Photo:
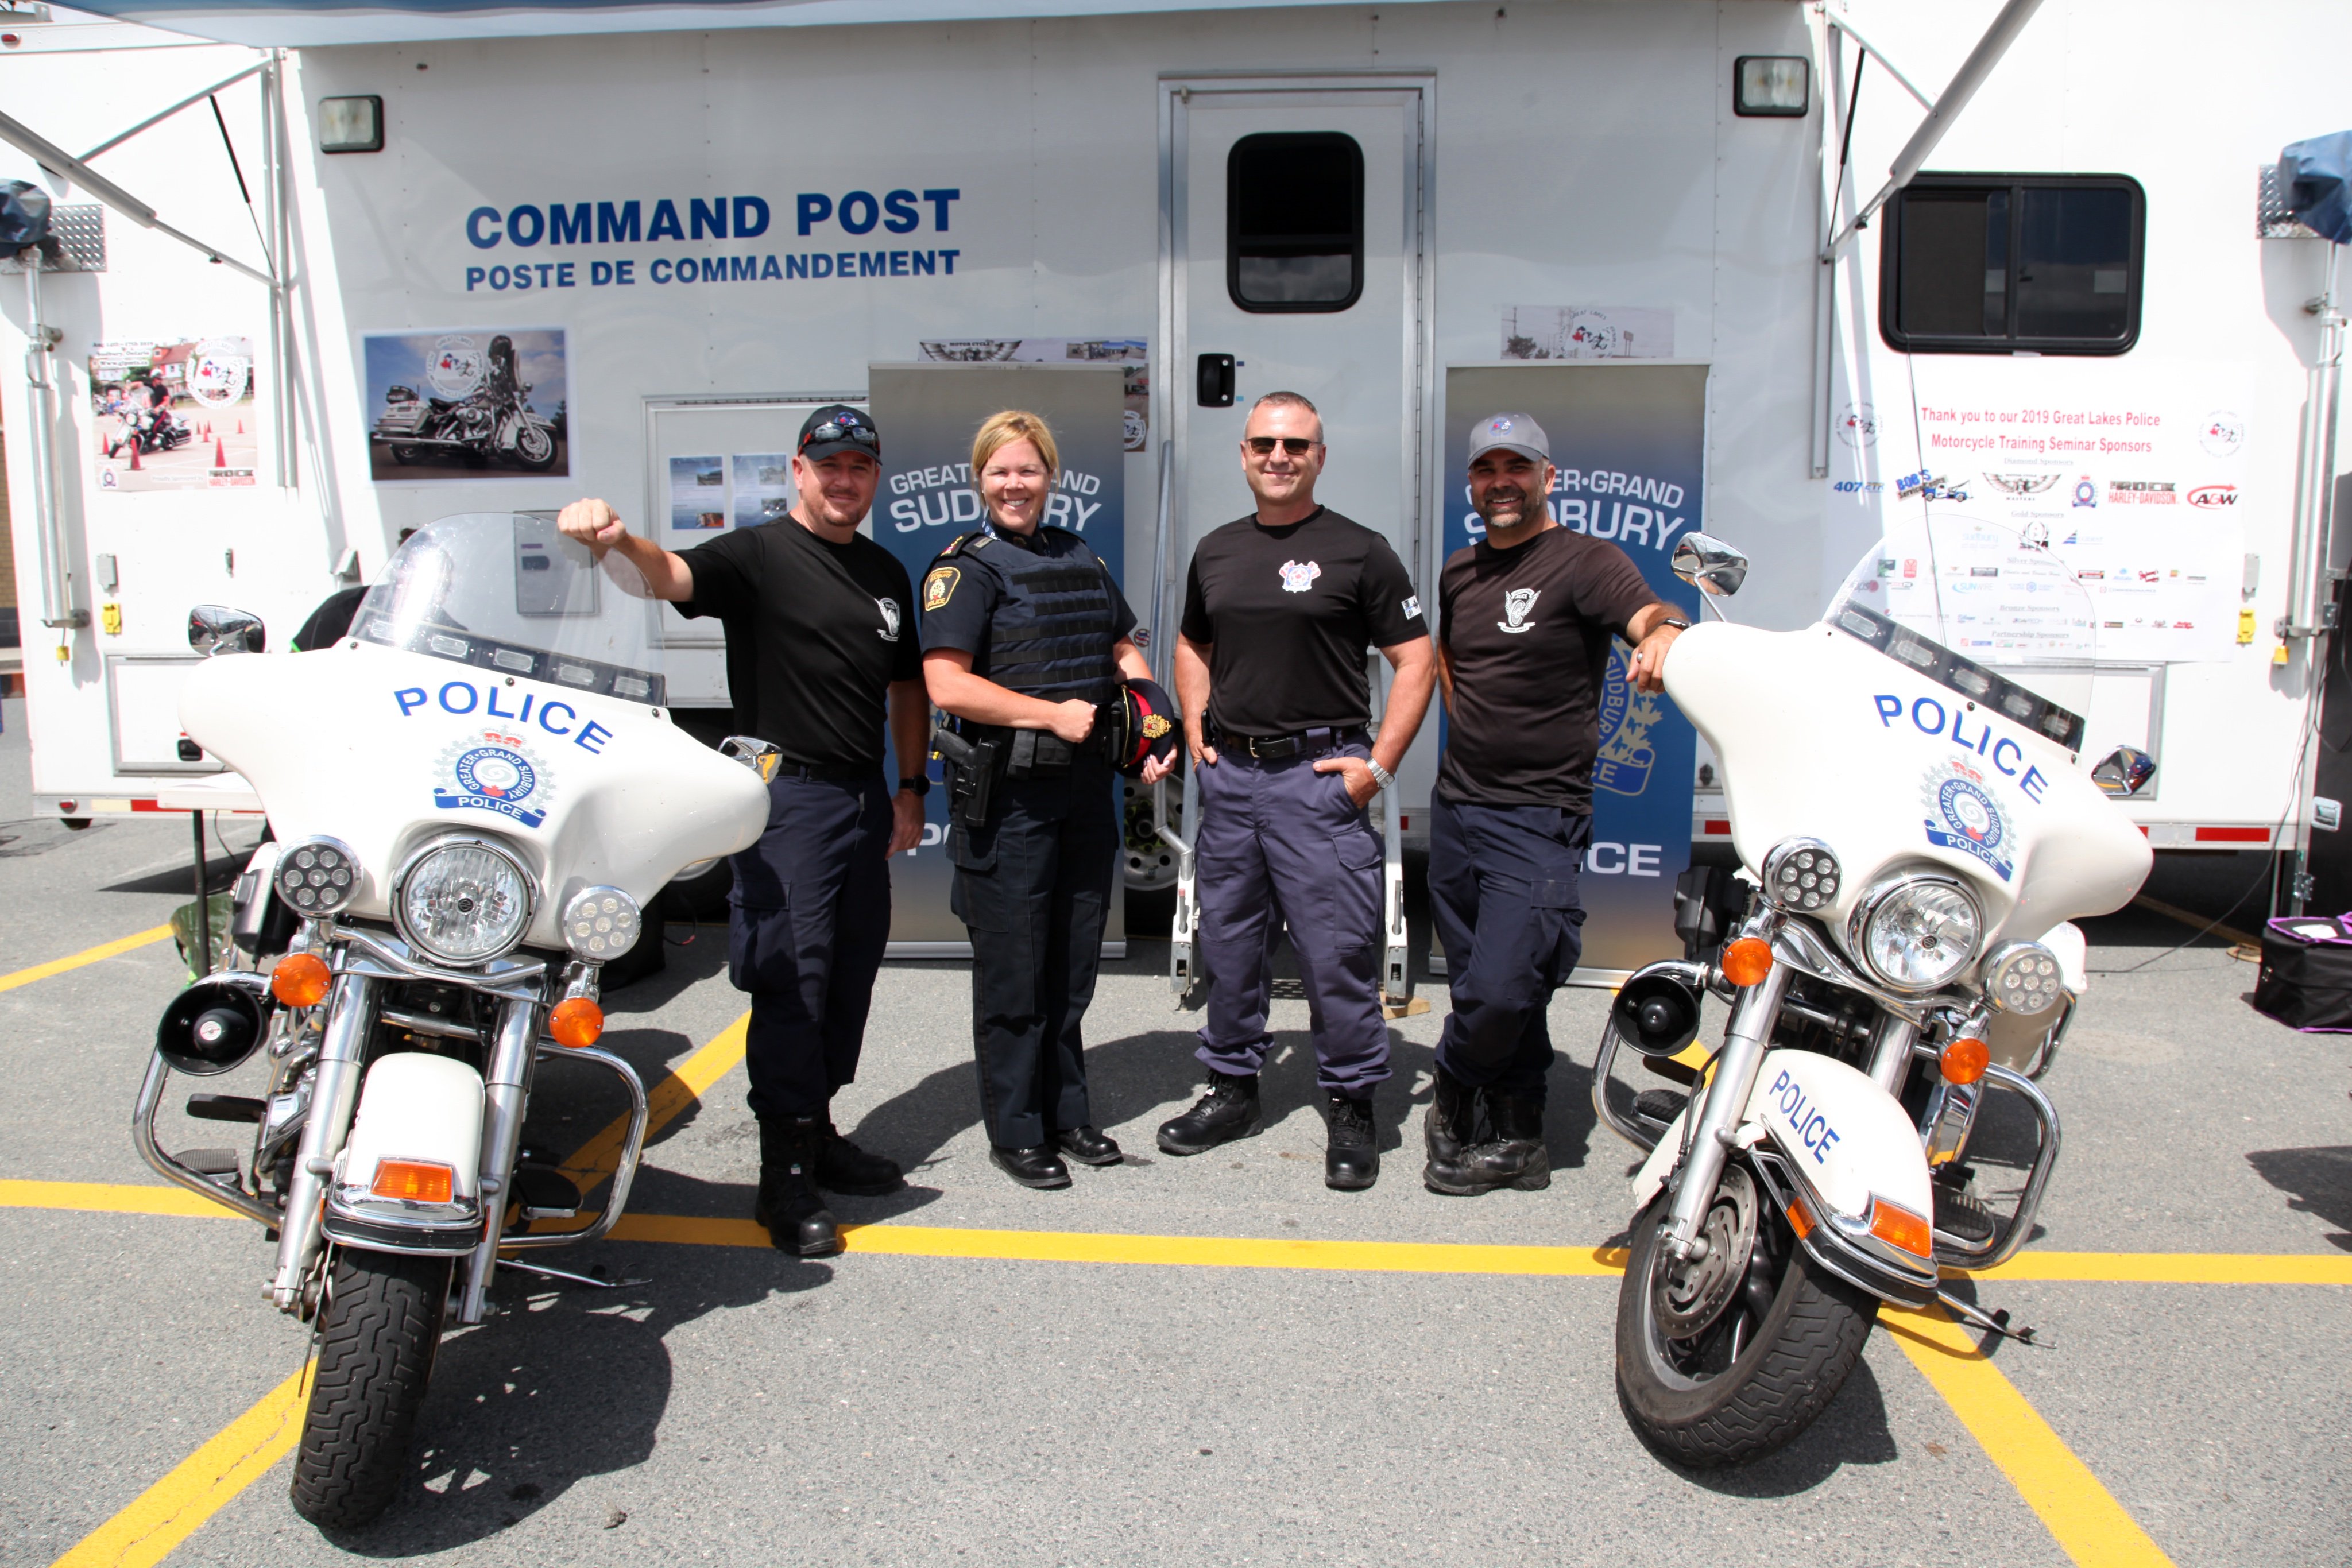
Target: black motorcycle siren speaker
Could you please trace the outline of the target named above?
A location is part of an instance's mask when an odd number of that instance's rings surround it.
[[[1672,974],[1657,973],[1634,977],[1621,989],[1612,1007],[1612,1018],[1624,1043],[1645,1055],[1671,1057],[1696,1039],[1701,1020],[1700,996]]]
[[[206,980],[189,986],[167,1008],[158,1027],[157,1051],[171,1070],[197,1077],[228,1072],[243,1062],[260,1043],[266,1015],[261,1000],[245,988],[225,981]]]

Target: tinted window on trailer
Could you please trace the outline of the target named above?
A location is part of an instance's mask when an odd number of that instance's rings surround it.
[[[2145,198],[2137,183],[2123,176],[1921,175],[1888,204],[1882,249],[1881,329],[1890,346],[1912,352],[2122,353],[2138,333]]]
[[[1361,295],[1363,268],[1363,157],[1355,139],[1339,132],[1266,132],[1246,136],[1234,142],[1228,155],[1228,290],[1235,305],[1245,311],[1266,313],[1331,312],[1349,308]]]

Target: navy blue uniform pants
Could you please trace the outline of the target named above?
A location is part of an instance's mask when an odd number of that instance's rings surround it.
[[[1438,1063],[1462,1082],[1542,1101],[1553,1051],[1546,1019],[1549,997],[1572,971],[1581,952],[1579,871],[1591,831],[1591,817],[1547,807],[1475,805],[1433,796],[1429,887],[1435,928],[1446,960],[1452,1009],[1437,1048]]]
[[[1287,759],[1261,762],[1230,747],[1197,770],[1200,807],[1195,868],[1199,924],[1194,947],[1210,987],[1198,1060],[1227,1074],[1255,1074],[1273,1039],[1267,1026],[1276,918],[1286,923],[1307,994],[1320,1085],[1326,1090],[1360,1100],[1390,1075],[1388,1034],[1379,996],[1383,848],[1364,810],[1350,800],[1339,773],[1313,771],[1318,757],[1370,756],[1365,745],[1353,743]]]
[[[782,777],[771,782],[769,825],[759,842],[731,858],[736,880],[730,896],[730,978],[752,998],[746,1053],[750,1106],[756,1116],[824,1116],[835,1092],[854,1080],[874,984],[888,937],[892,904],[887,859],[893,821],[892,804],[878,771],[868,780],[839,781]]]
[[[956,867],[950,908],[967,925],[973,952],[973,1018],[977,1071],[986,1131],[992,1144],[1004,1148],[1033,1148],[1092,1122],[1083,1054],[1082,1022],[1095,989],[1120,834],[1111,770],[1098,758],[1082,758],[1065,774],[997,779],[986,823],[951,825],[947,852]]]

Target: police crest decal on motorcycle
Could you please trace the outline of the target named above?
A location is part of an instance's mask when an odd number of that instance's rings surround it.
[[[2005,883],[2011,878],[2014,834],[2007,813],[1988,789],[1982,774],[1958,758],[1948,758],[1930,768],[1923,778],[1922,799],[1927,813],[1923,823],[1927,841],[1938,847],[1957,851],[1979,860]]]
[[[542,824],[553,797],[552,779],[546,764],[523,749],[520,737],[488,732],[448,747],[436,761],[434,802],[439,810],[477,809],[496,812],[529,829]]]

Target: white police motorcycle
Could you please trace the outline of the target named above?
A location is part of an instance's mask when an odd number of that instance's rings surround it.
[[[1990,1332],[2008,1324],[1942,1290],[1940,1269],[1996,1266],[2026,1242],[2061,1145],[2058,1114],[2036,1085],[2085,985],[2085,940],[2069,919],[2115,910],[2135,894],[2152,863],[2147,842],[2108,796],[2137,792],[2153,770],[2145,755],[2122,747],[2090,771],[2079,766],[2099,622],[2074,575],[2035,542],[1965,517],[1909,524],[1873,545],[1815,626],[1780,633],[1716,621],[1682,633],[1663,670],[1667,692],[1716,752],[1742,872],[1712,960],[1652,963],[1622,988],[1604,1031],[1593,1087],[1601,1119],[1649,1153],[1632,1183],[1635,1218],[1616,1322],[1617,1389],[1629,1422],[1654,1452],[1693,1469],[1747,1462],[1788,1443],[1823,1410],[1854,1367],[1881,1302],[1945,1306]],[[2036,1129],[2033,1155],[1989,1202],[1990,1164],[1972,1171],[1967,1155],[1980,1108],[1996,1089],[2022,1107]],[[1721,541],[1693,534],[1675,552],[1675,570],[1712,599],[1737,591],[1748,563]],[[1691,1087],[1612,1097],[1610,1072],[1622,1049]],[[1708,993],[1729,1002],[1728,1026],[1703,1069],[1687,1059]]]
[[[596,563],[546,517],[488,513],[446,518],[416,532],[362,602],[347,639],[317,653],[261,654],[257,620],[208,605],[191,616],[191,643],[213,656],[190,674],[180,711],[188,736],[249,781],[274,829],[238,883],[226,966],[188,986],[164,1012],[133,1122],[138,1148],[157,1173],[267,1226],[278,1250],[266,1292],[281,1310],[315,1326],[317,1365],[290,1490],[298,1512],[326,1527],[364,1524],[393,1500],[445,1321],[480,1323],[501,1252],[587,1241],[606,1234],[624,1210],[649,1118],[645,1088],[625,1060],[598,1048],[602,965],[659,936],[641,912],[679,871],[749,846],[764,827],[768,797],[754,758],[727,758],[674,727],[667,710],[657,609],[621,557]],[[536,1228],[573,1216],[584,1196],[562,1171],[517,1159],[536,1063],[552,1058],[591,1062],[615,1075],[631,1105],[602,1213],[583,1228]],[[265,1052],[267,1095],[194,1094],[192,1115],[253,1124],[251,1148],[176,1157],[159,1146],[154,1121],[172,1074],[213,1076],[233,1069]]]

